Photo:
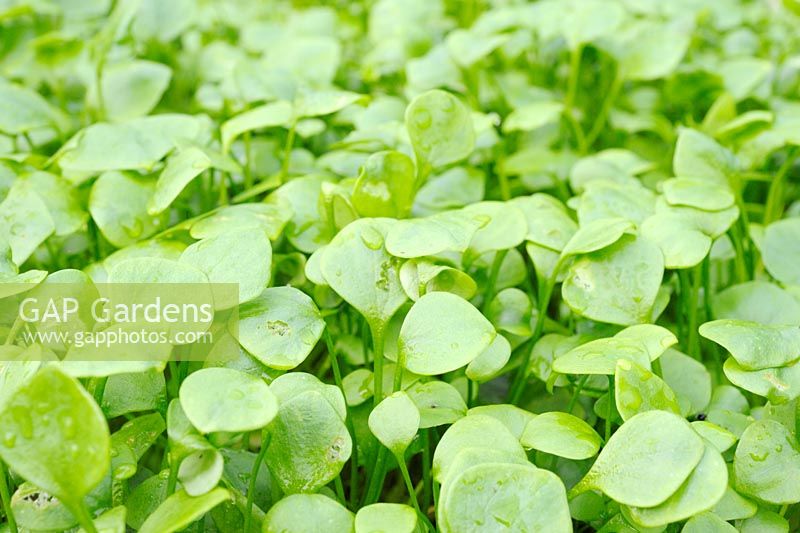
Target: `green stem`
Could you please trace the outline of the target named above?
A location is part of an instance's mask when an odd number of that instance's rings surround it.
[[[97,378],[91,378],[88,385],[88,390],[93,396],[98,405],[102,406],[102,401],[108,377],[99,377]]]
[[[570,67],[569,76],[567,82],[567,90],[564,103],[564,110],[565,116],[572,127],[574,132],[580,153],[586,153],[588,148],[586,141],[586,137],[580,124],[573,114],[573,108],[577,90],[577,84],[580,70],[583,47],[580,46],[576,49],[570,51]]]
[[[485,313],[489,306],[495,294],[495,289],[498,276],[503,262],[509,250],[503,250],[497,251],[491,265],[483,299],[482,311]]]
[[[8,346],[12,345],[23,326],[24,322],[21,316],[17,316],[4,342],[4,346]]]
[[[295,119],[292,123],[288,132],[283,154],[283,160],[280,175],[280,183],[284,183],[288,175],[291,161],[291,153],[293,148],[296,130],[297,121]]]
[[[423,505],[426,510],[430,507],[432,492],[431,459],[431,446],[430,429],[426,428],[421,430],[423,439],[422,458],[423,484]]]
[[[796,156],[798,152],[797,148],[793,148],[787,154],[785,160],[770,183],[767,196],[764,213],[763,224],[767,225],[780,218],[784,209],[784,191],[785,179],[794,162]]]
[[[8,482],[7,470],[5,465],[0,459],[0,499],[2,499],[2,504],[11,533],[18,533],[18,530],[15,518],[12,510],[10,492]]]
[[[175,491],[177,483],[178,469],[179,466],[176,460],[172,460],[170,457],[169,464],[169,474],[166,493],[166,497],[172,495]]]
[[[258,473],[266,455],[271,435],[265,428],[262,434],[262,439],[261,446],[252,467],[248,487],[245,513],[244,524],[244,532],[249,533],[252,520],[252,510],[255,496]]]
[[[245,161],[243,166],[244,180],[244,186],[245,190],[249,190],[253,185],[253,177],[251,167],[251,132],[249,131],[243,134],[243,138],[245,153]]]
[[[358,448],[354,426],[348,412],[345,422],[353,442],[351,463],[350,498],[351,506],[355,506],[358,499],[358,459],[357,452]],[[344,389],[342,376],[337,354],[335,350],[335,346],[327,325],[324,331],[324,337],[334,377],[334,381],[344,396],[345,393]],[[337,476],[337,485],[341,483],[341,478]]]
[[[90,513],[83,499],[79,500],[75,506],[70,509],[73,513],[81,526],[87,533],[98,533]]]
[[[472,380],[467,377],[467,407],[470,408],[474,407],[474,403],[476,395],[476,389],[478,384]]]
[[[566,411],[567,413],[571,414],[582,390],[588,380],[589,376],[588,374],[581,377],[576,386],[574,390]]]
[[[619,71],[615,75],[601,108],[592,127],[586,137],[586,146],[591,147],[597,139],[604,127],[612,106],[622,85],[624,80]]]
[[[605,424],[605,442],[607,443],[610,438],[611,434],[611,420],[613,415],[614,403],[615,402],[614,395],[614,376],[608,375],[608,401],[606,417]]]
[[[537,316],[533,334],[530,340],[530,350],[526,349],[523,353],[522,358],[522,362],[518,370],[510,389],[509,402],[513,404],[517,404],[521,397],[527,377],[529,369],[532,348],[541,335],[543,329],[550,300],[562,262],[560,259],[555,266],[550,277],[544,284],[538,296]]]
[[[688,354],[697,360],[700,357],[699,350],[698,325],[698,301],[701,278],[701,266],[699,265],[693,268],[691,286],[688,301],[688,338],[687,342]]]
[[[384,446],[380,446],[377,452],[375,464],[371,474],[367,491],[365,497],[364,505],[368,505],[376,502],[379,498],[382,491],[385,472],[385,466],[387,450]]]
[[[373,343],[373,350],[374,398],[374,405],[377,405],[383,398],[383,382],[384,350],[384,330],[385,324],[379,323],[374,323],[370,321],[370,327]]]
[[[738,225],[734,224],[728,232],[730,238],[733,244],[735,250],[734,263],[737,280],[740,284],[748,281],[747,267],[746,266],[743,247],[740,233]]]
[[[429,521],[427,517],[422,511],[419,504],[415,488],[411,480],[409,472],[403,456],[400,454],[395,454],[395,458],[399,466],[403,480],[409,495],[411,502],[419,517],[425,524],[428,531],[435,531],[432,525]]]

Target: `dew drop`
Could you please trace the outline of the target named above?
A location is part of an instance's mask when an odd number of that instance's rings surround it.
[[[31,417],[27,409],[21,406],[15,406],[12,410],[12,417],[14,421],[19,427],[20,432],[25,439],[31,439],[33,436],[33,425]]]
[[[7,448],[14,448],[16,441],[16,433],[10,431],[6,431],[3,436],[2,441],[3,446]]]
[[[384,240],[382,235],[379,231],[374,228],[370,227],[365,227],[361,233],[361,239],[364,244],[370,249],[375,250],[379,250],[383,246]]]
[[[233,389],[228,392],[228,398],[232,400],[241,400],[245,395],[243,391],[239,389]]]
[[[414,117],[414,122],[417,128],[422,129],[428,129],[431,125],[432,121],[432,117],[429,111],[425,109],[420,109],[415,112]]]

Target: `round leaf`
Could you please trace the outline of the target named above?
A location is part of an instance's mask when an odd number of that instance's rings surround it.
[[[441,515],[445,520],[440,526],[444,532],[456,532],[477,530],[550,531],[557,533],[572,531],[572,524],[563,483],[555,474],[529,465],[499,464],[483,464],[468,469],[450,481],[445,487],[444,506]]]
[[[352,513],[336,501],[326,496],[318,494],[295,494],[283,498],[271,507],[264,520],[263,533],[283,533],[289,531],[296,533],[351,532],[354,526],[354,519]]]
[[[0,417],[3,434],[0,440],[0,457],[16,472],[32,483],[57,497],[69,507],[75,509],[85,495],[103,479],[110,467],[110,440],[108,427],[101,411],[93,399],[74,378],[68,376],[54,366],[46,366],[8,400]]]
[[[631,325],[648,321],[660,287],[664,269],[664,257],[656,245],[640,237],[622,237],[618,242],[602,250],[583,256],[573,264],[562,287],[562,295],[569,306],[581,315],[594,320],[623,325]]]
[[[600,448],[603,439],[583,420],[567,413],[554,411],[540,414],[528,422],[520,441],[525,448],[534,449],[547,453],[575,460],[586,459],[595,455]]]
[[[800,500],[800,451],[795,440],[790,432],[778,422],[773,420],[760,420],[751,424],[742,435],[734,456],[734,470],[737,490],[746,495],[777,505],[790,504]]]
[[[393,223],[388,219],[360,219],[353,222],[340,231],[327,247],[321,259],[321,267],[322,273],[331,288],[365,317],[367,321],[385,325],[398,309],[407,300],[399,279],[399,261],[388,254],[385,247],[386,236]]]
[[[417,516],[415,510],[407,505],[392,503],[377,503],[361,507],[355,515],[355,533],[415,533],[417,526]]]
[[[205,273],[211,283],[238,283],[238,301],[226,302],[215,297],[215,308],[223,309],[252,300],[260,295],[267,285],[271,274],[272,248],[269,240],[261,229],[252,229],[229,232],[196,242],[185,249],[180,258],[181,262],[191,265]]]
[[[467,364],[477,357],[490,345],[496,334],[493,326],[472,304],[453,294],[442,292],[433,292],[421,297],[410,309],[402,325],[398,341],[399,355],[405,367],[412,372],[422,375],[436,375],[455,370]]]
[[[281,404],[276,418],[270,426],[271,437],[266,457],[267,464],[274,479],[283,491],[288,494],[317,491],[336,477],[350,456],[352,448],[352,440],[340,415],[325,397],[315,391],[307,391]]]
[[[416,434],[420,424],[420,413],[415,404],[405,392],[399,391],[383,399],[372,411],[369,416],[369,428],[376,438],[394,454],[399,457],[410,444]]]
[[[286,370],[296,367],[303,362],[322,336],[325,324],[313,300],[301,291],[292,287],[274,287],[265,290],[256,298],[239,307],[239,341],[243,347],[260,361],[271,368]]]
[[[681,413],[676,395],[662,379],[636,363],[625,359],[619,359],[616,364],[615,379],[615,398],[617,410],[624,421],[639,413],[651,410],[664,410],[680,415]]]
[[[465,106],[452,94],[439,90],[431,90],[418,96],[411,101],[405,113],[405,122],[418,162],[418,166],[426,165],[434,168],[456,162],[468,156],[472,151],[475,144],[475,136],[471,115]]]
[[[236,370],[224,368],[205,368],[190,374],[182,383],[180,389],[180,400],[185,413],[194,426],[203,433],[209,433],[221,431],[234,432],[252,431],[266,426],[276,415],[278,408],[276,399],[266,383],[261,379]]]
[[[627,421],[612,435],[588,473],[571,492],[577,494],[593,488],[599,490],[619,503],[632,506],[653,507],[660,504],[677,491],[700,461],[704,453],[705,447],[702,440],[685,420],[676,415],[663,411],[649,411],[638,414]]]

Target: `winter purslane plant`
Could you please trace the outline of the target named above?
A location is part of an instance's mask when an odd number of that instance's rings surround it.
[[[646,532],[784,532],[800,530],[800,89],[800,7],[795,0],[539,0],[365,0],[326,2],[218,0],[87,0],[79,2],[14,0],[0,3],[0,485],[2,531],[291,533]],[[140,285],[191,288],[191,297],[209,302],[214,341],[201,358],[183,344],[128,347],[124,359],[82,341],[30,336],[38,329],[8,310],[68,287],[54,308],[36,308],[37,317],[74,310],[62,328],[98,335],[128,333],[126,315],[78,313],[79,305]],[[174,312],[159,299],[158,316]],[[169,321],[172,334],[188,318]]]

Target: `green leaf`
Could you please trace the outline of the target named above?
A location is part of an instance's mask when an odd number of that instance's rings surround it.
[[[486,201],[472,204],[462,210],[477,220],[489,220],[478,229],[473,236],[468,249],[477,255],[490,251],[503,250],[516,247],[524,241],[527,231],[527,222],[521,211],[509,203],[494,201]]]
[[[0,131],[10,135],[15,135],[43,128],[51,128],[62,129],[66,124],[66,118],[61,111],[51,106],[41,95],[34,91],[15,84],[8,83],[4,79],[0,79]]]
[[[243,347],[260,361],[271,368],[286,370],[296,367],[303,362],[322,336],[325,324],[313,300],[301,291],[292,287],[273,287],[265,290],[256,298],[242,305],[239,310],[239,341]]]
[[[223,233],[217,236],[200,240],[186,248],[181,255],[180,262],[190,265],[205,273],[212,284],[238,284],[238,301],[224,301],[224,296],[231,291],[219,291],[215,298],[215,308],[224,309],[253,300],[259,297],[267,286],[271,276],[272,246],[265,233],[259,229],[247,229]]]
[[[554,411],[538,415],[528,422],[520,439],[521,444],[527,449],[534,449],[561,457],[577,460],[593,457],[599,450],[602,443],[601,437],[583,420],[567,413]]]
[[[768,326],[746,321],[726,319],[703,323],[698,330],[702,336],[719,344],[729,351],[735,360],[746,370],[756,370],[787,365],[800,359],[800,329],[793,326]]]
[[[591,253],[607,247],[613,244],[619,240],[625,232],[631,230],[634,226],[630,221],[620,218],[603,218],[581,225],[564,246],[561,252],[562,257]]]
[[[715,515],[709,512],[705,512],[697,515],[688,520],[681,531],[681,533],[736,533],[737,529],[732,526]]]
[[[197,429],[204,433],[210,433],[219,431],[236,432],[252,431],[264,427],[276,416],[278,409],[277,401],[267,385],[263,380],[233,369],[219,368],[205,368],[190,374],[182,383],[180,389],[180,400],[187,417]]]
[[[73,511],[82,504],[82,498],[104,478],[110,465],[110,439],[108,427],[101,411],[93,399],[74,378],[68,376],[54,366],[47,366],[41,370],[9,399],[0,415],[0,424],[4,429],[3,437],[0,441],[0,456],[15,471],[26,479],[57,497]]]
[[[508,40],[509,35],[483,35],[476,31],[470,30],[456,29],[448,33],[446,40],[446,45],[452,58],[457,64],[463,68],[468,68],[477,62],[489,55]]]
[[[663,255],[656,245],[641,237],[626,236],[607,248],[581,257],[572,265],[562,287],[563,298],[573,310],[581,315],[594,320],[622,325],[631,325],[650,321],[651,311],[656,299],[663,275],[664,267]]]
[[[354,533],[382,533],[386,532],[397,533],[415,533],[418,520],[415,510],[408,505],[392,503],[376,503],[359,508],[355,518],[355,528]]]
[[[641,232],[644,237],[658,245],[664,257],[664,267],[671,269],[689,268],[698,265],[708,254],[712,245],[712,238],[700,231],[692,221],[679,214],[668,213],[658,213],[647,218],[641,226]]]
[[[738,439],[733,433],[721,427],[706,420],[698,420],[690,423],[694,430],[710,445],[722,453],[728,450]]]
[[[705,447],[702,440],[691,428],[687,422],[678,416],[664,411],[646,411],[629,419],[613,434],[585,477],[572,489],[571,495],[594,489],[601,491],[614,500],[625,505],[643,507],[653,507],[661,504],[678,490],[701,460]]]
[[[498,334],[487,348],[468,364],[465,371],[467,377],[472,380],[480,383],[491,380],[499,374],[511,357],[511,346],[508,340],[502,335]]]
[[[729,208],[734,204],[735,199],[733,193],[726,187],[706,180],[693,178],[671,178],[662,182],[661,186],[667,202],[673,205],[687,206],[709,211],[716,211]]]
[[[409,136],[417,158],[417,167],[437,168],[466,158],[473,150],[475,143],[475,136],[471,115],[465,106],[452,94],[439,90],[433,90],[424,93],[413,99],[406,110],[405,121]]]
[[[339,90],[317,90],[313,91],[301,91],[294,104],[296,117],[310,117],[327,115],[339,111],[352,104],[362,99],[363,95],[351,92]]]
[[[419,375],[434,375],[446,373],[466,365],[481,354],[490,344],[496,335],[494,328],[488,320],[471,304],[458,296],[444,292],[433,292],[423,296],[412,306],[403,322],[398,341],[399,358],[405,368]]]
[[[269,511],[265,517],[263,531],[265,533],[281,533],[289,531],[300,533],[320,533],[324,531],[337,532],[353,532],[354,522],[353,514],[333,499],[319,494],[295,494],[286,497],[277,502]]]
[[[684,520],[699,513],[709,510],[717,504],[724,494],[728,486],[728,473],[724,459],[716,449],[707,445],[701,460],[680,488],[664,502],[654,507],[646,508],[634,507],[630,508],[630,514],[637,523],[647,527],[657,527]]]
[[[57,175],[46,172],[37,171],[22,175],[15,181],[12,190],[17,187],[28,187],[39,196],[46,206],[54,223],[56,236],[65,236],[74,233],[83,227],[88,217],[82,205],[82,201],[78,190],[67,180]]]
[[[700,178],[722,186],[726,186],[730,178],[737,169],[737,161],[732,153],[707,136],[695,130],[687,128],[682,128],[679,133],[673,159],[673,168],[676,175],[680,177]]]
[[[677,343],[677,338],[668,330],[660,326],[650,325],[638,325],[626,328],[611,338],[599,339],[582,344],[557,357],[553,362],[553,370],[560,373],[581,374],[602,374],[611,375],[615,374],[618,360],[629,360],[645,368],[649,368],[651,362],[660,356],[666,349]]]
[[[398,391],[383,399],[372,411],[369,416],[369,427],[374,436],[397,457],[401,457],[414,438],[420,425],[420,412],[415,404],[406,392]]]
[[[708,405],[711,397],[711,377],[709,372],[703,364],[695,359],[673,348],[669,348],[660,356],[661,376],[666,384],[674,391],[681,409],[681,414],[688,416],[703,412]]]
[[[745,369],[734,358],[730,358],[725,361],[723,368],[726,377],[736,386],[753,393],[766,398],[773,404],[781,404],[791,401],[800,395],[800,365],[796,362],[777,368],[769,368],[753,371]]]
[[[751,424],[744,432],[736,449],[733,463],[737,491],[763,501],[779,505],[795,503],[800,499],[800,452],[792,435],[784,426],[774,420],[760,420]]]
[[[337,234],[325,251],[321,260],[322,273],[331,288],[365,317],[367,321],[385,325],[401,305],[407,300],[399,279],[399,262],[388,254],[385,247],[386,237],[392,224],[389,219],[360,219],[350,224]]]
[[[615,379],[615,398],[617,410],[625,421],[639,413],[651,410],[662,410],[672,412],[680,415],[681,413],[676,395],[664,381],[653,373],[632,361],[625,359],[619,359],[616,364]]]
[[[563,103],[555,101],[543,100],[528,104],[516,109],[510,113],[503,123],[503,132],[508,133],[516,131],[531,131],[552,123],[559,121],[564,108]]]
[[[740,533],[788,533],[790,530],[790,524],[784,517],[777,513],[769,511],[765,509],[759,509],[758,513],[754,516],[743,521],[740,527]]]
[[[450,426],[442,437],[434,452],[433,463],[433,475],[435,480],[442,484],[450,475],[450,469],[460,451],[470,448],[478,448],[485,450],[505,453],[512,457],[527,461],[524,451],[518,440],[503,423],[492,417],[481,414],[475,414],[460,419]]]
[[[715,319],[736,319],[770,325],[800,325],[800,302],[789,293],[775,284],[764,281],[756,280],[733,285],[717,293],[712,299],[712,310]]]
[[[215,237],[228,232],[240,230],[259,229],[263,230],[271,240],[277,240],[281,235],[284,228],[292,217],[292,208],[287,204],[278,200],[268,203],[246,203],[223,207],[202,218],[191,225],[190,234],[194,239],[201,239]]]
[[[16,265],[22,265],[33,253],[56,229],[54,221],[50,215],[47,206],[31,187],[13,187],[7,196],[0,204],[0,242],[5,241],[11,250],[11,260]]]
[[[94,525],[98,532],[99,533],[125,533],[126,529],[125,524],[126,513],[127,511],[125,506],[117,506],[105,512],[93,520]],[[84,528],[80,528],[77,533],[87,533]]]
[[[496,419],[505,425],[508,430],[519,440],[520,440],[529,422],[538,416],[530,412],[510,404],[490,404],[471,408],[468,412],[468,416],[479,415],[485,415]]]
[[[445,521],[440,526],[443,532],[457,532],[470,530],[477,525],[491,530],[568,532],[573,530],[564,485],[556,474],[527,465],[501,464],[484,464],[472,467],[457,475],[442,488],[447,493],[443,498],[444,509],[440,512]]]
[[[72,181],[79,182],[91,175],[113,170],[138,170],[149,171],[175,147],[178,139],[191,140],[199,137],[205,123],[197,117],[170,113],[139,118],[116,124],[96,123],[80,131],[62,147],[57,155],[59,165],[69,176]]]
[[[415,403],[420,415],[419,425],[421,429],[453,423],[467,415],[467,407],[463,398],[456,388],[449,383],[437,380],[419,381],[411,385],[406,391],[409,397]]]
[[[776,279],[782,283],[800,285],[800,244],[800,217],[795,217],[778,221],[769,225],[765,230],[763,243],[761,248],[764,264],[768,272]]]
[[[477,290],[477,284],[469,275],[455,268],[436,264],[423,259],[412,259],[403,263],[399,273],[402,286],[405,292],[411,300],[416,301],[425,293],[439,291],[450,292],[465,299],[473,298]]]
[[[221,488],[216,488],[211,491],[200,496],[191,496],[181,489],[170,496],[147,518],[138,531],[142,533],[172,533],[183,529],[200,518],[209,511],[231,497],[228,490]]]
[[[102,70],[102,78],[101,85],[103,110],[107,119],[113,121],[121,121],[146,115],[157,105],[168,86],[172,75],[170,68],[163,64],[144,60],[114,62]],[[97,105],[98,96],[94,91],[90,91],[89,98],[92,105]]]
[[[212,166],[212,161],[203,151],[195,147],[189,147],[170,156],[163,171],[159,175],[154,191],[147,204],[147,213],[152,216],[156,215],[167,209],[191,181]]]
[[[155,184],[148,179],[121,172],[108,172],[101,175],[92,188],[89,203],[89,210],[95,222],[105,238],[114,245],[120,248],[130,245],[151,236],[166,223],[166,216],[152,216],[148,214],[147,207],[155,191]]]
[[[352,446],[351,438],[340,415],[327,399],[318,392],[311,390],[302,393],[287,401],[281,401],[277,417],[270,426],[271,439],[266,457],[267,464],[274,479],[283,491],[288,494],[317,491],[335,478],[350,457]]]
[[[517,197],[511,200],[512,204],[522,212],[526,218],[528,226],[527,240],[555,251],[560,252],[579,227],[568,214],[564,205],[556,199],[546,194],[538,193],[527,197]]]
[[[388,230],[386,237],[386,250],[393,256],[405,258],[415,258],[434,255],[444,252],[463,252],[468,248],[475,232],[487,222],[484,217],[471,215],[464,210],[454,210],[435,214],[427,217],[395,221]]]
[[[692,33],[677,23],[670,24],[660,21],[644,21],[637,24],[632,30],[628,30],[628,38],[624,45],[624,50],[621,55],[619,68],[625,78],[631,80],[651,80],[666,77],[676,69],[689,48]]]
[[[555,22],[561,28],[570,50],[579,50],[583,45],[613,34],[624,20],[626,14],[621,5],[608,3],[597,0],[569,2],[568,6]]]
[[[234,140],[241,134],[255,130],[287,125],[292,118],[293,108],[289,102],[281,100],[254,108],[231,118],[221,125],[221,136],[223,153],[227,154]]]
[[[352,201],[354,206],[360,215],[366,217],[386,217],[403,218],[409,213],[413,202],[415,193],[414,182],[414,176],[415,170],[413,161],[403,153],[392,151],[384,151],[370,155],[362,166],[353,190]]]

